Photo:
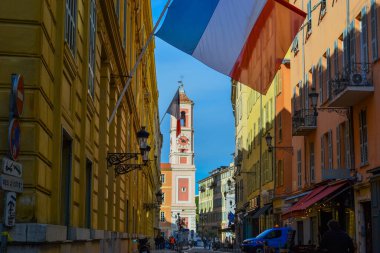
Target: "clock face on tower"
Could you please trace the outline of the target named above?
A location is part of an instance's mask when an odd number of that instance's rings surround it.
[[[183,135],[179,137],[177,141],[177,142],[180,147],[184,147],[188,145],[189,144],[189,140],[188,137],[187,137]]]

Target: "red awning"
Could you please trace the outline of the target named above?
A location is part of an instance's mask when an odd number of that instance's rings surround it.
[[[314,204],[318,202],[329,195],[337,191],[347,184],[349,182],[346,180],[342,181],[340,181],[331,183],[326,185],[320,186],[311,191],[310,193],[302,198],[298,202],[282,215],[282,219],[287,219],[291,217],[299,216],[303,215],[307,208],[311,207]]]

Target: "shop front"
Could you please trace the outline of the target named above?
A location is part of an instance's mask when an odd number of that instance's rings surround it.
[[[329,220],[333,219],[338,221],[342,229],[345,230],[353,239],[355,236],[354,201],[353,184],[348,180],[343,180],[339,181],[334,181],[326,182],[317,186],[286,211],[281,217],[285,225],[291,226],[296,232],[296,236],[295,241],[296,245],[319,245],[323,235],[328,229],[327,224]]]

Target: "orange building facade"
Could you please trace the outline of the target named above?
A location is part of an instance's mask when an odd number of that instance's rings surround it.
[[[378,1],[372,0],[340,1],[320,1],[296,1],[295,5],[304,10],[308,15],[302,28],[293,43],[290,61],[291,66],[292,118],[293,149],[291,186],[293,197],[288,204],[289,208],[282,215],[283,221],[297,229],[296,241],[300,244],[311,244],[318,245],[323,234],[327,229],[326,222],[335,218],[355,241],[358,252],[380,252],[380,247],[374,236],[380,232],[379,210],[380,186],[378,175],[380,139],[376,126],[380,123],[376,113],[380,100],[380,93],[376,88],[379,84],[380,69],[378,48],[379,20]],[[312,97],[316,99],[316,105],[313,101]]]
[[[161,179],[162,185],[161,189],[163,194],[163,199],[160,211],[160,221],[159,226],[160,224],[161,234],[165,237],[169,237],[172,233],[172,226],[176,224],[171,223],[172,218],[171,217],[172,208],[171,210],[172,196],[172,177],[171,164],[169,163],[161,163]]]

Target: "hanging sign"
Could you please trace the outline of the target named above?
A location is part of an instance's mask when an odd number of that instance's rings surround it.
[[[20,152],[20,138],[21,132],[19,120],[15,118],[13,118],[10,123],[8,133],[8,141],[10,156],[12,160],[17,160],[18,157]]]
[[[23,111],[24,99],[24,83],[23,76],[18,74],[12,74],[11,81],[12,79],[12,97],[11,95],[12,103],[12,108],[11,109],[16,117],[20,117]]]

